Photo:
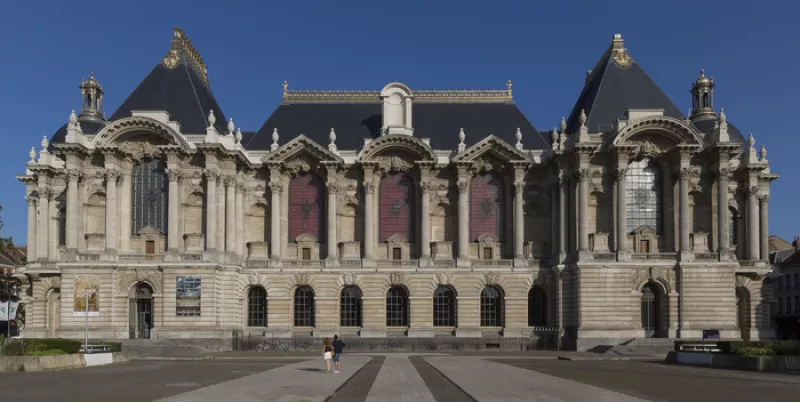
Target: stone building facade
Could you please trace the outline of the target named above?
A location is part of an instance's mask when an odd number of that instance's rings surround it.
[[[718,329],[725,338],[772,338],[769,319],[767,228],[770,170],[763,144],[760,149],[712,107],[714,80],[702,74],[691,87],[692,113],[684,117],[626,50],[618,34],[585,81],[585,86],[569,117],[551,131],[537,131],[513,102],[511,81],[504,89],[469,91],[418,91],[394,82],[377,91],[296,91],[284,84],[282,102],[258,131],[243,131],[224,115],[211,91],[205,63],[183,32],[177,28],[169,51],[109,119],[102,111],[103,88],[93,75],[81,83],[82,108],[37,151],[33,148],[21,181],[27,186],[29,263],[19,271],[27,286],[25,336],[81,337],[86,314],[92,336],[110,338],[229,338],[235,329],[273,336],[447,337],[526,338],[552,328],[577,349],[642,337],[699,338],[703,329]]]

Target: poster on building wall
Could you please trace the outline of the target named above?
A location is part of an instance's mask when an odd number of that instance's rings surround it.
[[[87,316],[94,317],[99,316],[99,280],[94,276],[75,276],[75,286],[73,316],[78,316],[82,317]]]
[[[201,277],[197,276],[178,276],[176,279],[176,316],[201,316]]]
[[[5,301],[0,303],[0,321],[4,321],[15,320],[19,302],[15,301]]]

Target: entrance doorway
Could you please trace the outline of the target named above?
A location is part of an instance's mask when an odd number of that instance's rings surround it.
[[[658,291],[650,282],[642,288],[641,295],[641,322],[645,337],[650,338],[661,337],[660,330],[661,326],[660,324],[661,312],[660,299]]]
[[[141,283],[136,286],[133,297],[129,301],[129,335],[130,339],[149,339],[151,330],[154,322],[153,305],[153,292],[151,287],[145,283]]]

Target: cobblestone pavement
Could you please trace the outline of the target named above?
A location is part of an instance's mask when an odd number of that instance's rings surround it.
[[[662,401],[671,402],[762,401],[797,401],[800,394],[800,375],[770,374],[668,365],[655,362],[625,361],[561,361],[541,356],[458,356],[411,354],[346,355],[342,357],[343,373],[326,374],[321,357],[263,357],[259,359],[192,361],[137,361],[92,368],[54,372],[0,373],[0,401],[30,401],[201,402],[224,401],[319,402],[425,402],[608,401],[621,402]]]

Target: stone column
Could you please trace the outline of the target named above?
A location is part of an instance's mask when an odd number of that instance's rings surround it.
[[[718,174],[717,188],[718,202],[718,227],[717,246],[721,261],[728,260],[730,255],[729,215],[728,198],[728,176],[729,172],[727,168],[720,168]]]
[[[29,195],[25,197],[28,205],[27,236],[27,258],[29,262],[34,262],[37,258],[37,212],[36,208],[37,200],[34,196]]]
[[[558,221],[559,219],[558,244],[558,264],[563,264],[566,258],[567,228],[567,211],[566,206],[567,188],[568,184],[566,174],[562,171],[559,175],[558,182],[559,180],[559,197],[558,195],[559,208]]]
[[[759,228],[758,215],[757,194],[758,188],[754,186],[750,188],[747,197],[747,238],[748,252],[747,256],[749,260],[755,261],[760,259],[760,245],[758,239]]]
[[[235,253],[236,249],[235,239],[236,219],[235,221],[236,191],[236,183],[234,175],[225,177],[226,195],[226,243],[225,251],[229,253]]]
[[[329,178],[326,188],[327,188],[327,203],[326,226],[327,232],[325,241],[327,246],[327,265],[335,266],[338,261],[337,223],[337,196],[338,190],[336,182]]]
[[[617,210],[616,235],[617,233],[616,246],[618,259],[627,259],[627,254],[629,253],[627,239],[628,230],[627,229],[627,214],[626,191],[626,175],[627,169],[623,167],[616,168],[615,174],[617,190],[616,201]]]
[[[431,255],[431,245],[430,236],[431,232],[430,221],[430,187],[428,183],[422,182],[420,183],[421,197],[421,225],[420,242],[421,258],[425,263],[429,262]]]
[[[217,225],[218,221],[217,214],[217,179],[219,176],[219,172],[214,169],[210,169],[205,171],[207,180],[206,209],[206,250],[216,250],[217,244]]]
[[[106,173],[106,220],[105,226],[106,253],[112,255],[116,254],[118,246],[117,241],[118,232],[117,225],[118,222],[117,209],[118,204],[117,199],[117,183],[120,173],[117,169],[108,169]]]
[[[514,253],[515,265],[525,266],[527,262],[524,258],[524,206],[523,195],[525,183],[522,181],[515,181],[514,184],[514,222]]]
[[[375,185],[370,177],[370,181],[366,181],[363,185],[364,191],[365,213],[364,220],[364,265],[370,265],[374,263],[375,259],[375,254],[374,250],[376,241],[375,232],[375,210],[374,199]],[[368,176],[367,169],[365,169],[365,176]]]
[[[579,224],[579,252],[588,253],[589,251],[589,224],[588,220],[589,186],[589,168],[580,168],[576,173],[579,186],[579,197],[578,201],[579,205],[579,214],[578,218]]]
[[[236,228],[235,233],[235,252],[240,256],[244,256],[244,192],[245,188],[243,182],[239,181],[235,187],[236,191],[235,198],[235,224]]]
[[[217,181],[217,202],[215,206],[216,210],[217,220],[216,247],[217,251],[225,252],[226,225],[225,218],[225,200],[226,196],[225,191],[224,178],[221,174]]]
[[[689,180],[691,169],[689,168],[681,168],[679,171],[679,229],[680,233],[679,238],[679,251],[683,253],[691,251],[690,238],[689,217]]]
[[[49,238],[48,234],[49,230],[50,210],[49,201],[53,194],[49,188],[41,187],[39,188],[38,219],[37,236],[38,238],[36,242],[39,260],[47,260],[50,258],[49,253]]]
[[[563,284],[562,273],[564,269],[564,265],[558,264],[560,265],[554,265],[552,269],[555,282],[555,293],[554,297],[555,305],[555,322],[558,329],[558,345],[560,346],[562,336],[563,322]]]
[[[68,169],[66,173],[67,181],[67,200],[66,233],[66,247],[69,252],[75,252],[77,248],[78,233],[77,229],[79,204],[78,183],[80,172],[76,169]]]
[[[281,258],[281,214],[280,201],[282,193],[282,183],[275,181],[270,183],[271,195],[271,243],[270,250],[272,261],[279,261]]]
[[[459,177],[458,188],[459,197],[458,200],[458,253],[457,266],[470,266],[469,243],[469,195],[468,193],[469,187],[465,177],[462,181]]]
[[[178,253],[180,227],[179,229],[179,195],[178,182],[180,175],[177,170],[171,169],[168,173],[169,186],[168,203],[168,252],[174,253]]]
[[[760,215],[759,219],[760,225],[760,258],[767,263],[769,262],[769,244],[768,240],[769,236],[768,229],[768,202],[770,195],[765,193],[764,195],[759,196],[760,206]]]
[[[132,231],[131,227],[132,223],[132,169],[130,165],[127,165],[122,171],[122,177],[121,181],[122,185],[122,190],[120,196],[121,200],[120,217],[120,251],[125,253],[130,252],[130,243]]]

